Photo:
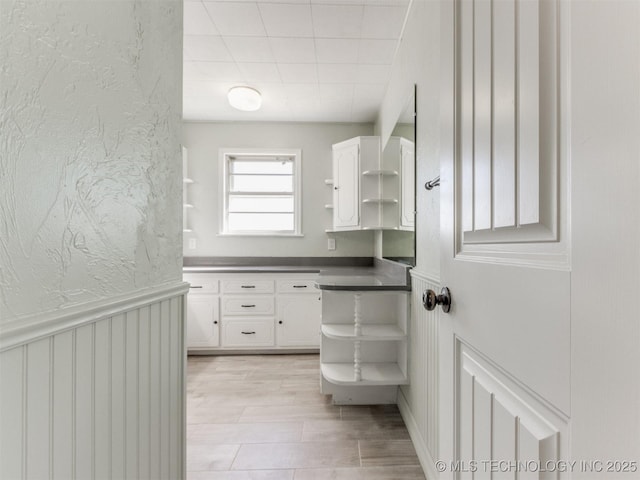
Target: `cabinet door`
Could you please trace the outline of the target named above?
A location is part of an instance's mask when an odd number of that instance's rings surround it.
[[[318,294],[309,294],[297,295],[294,294],[290,295],[282,295],[278,297],[277,332],[277,342],[278,346],[298,346],[319,347],[320,337],[321,309],[321,296]]]
[[[194,347],[219,347],[219,301],[218,296],[210,295],[189,295],[187,302],[187,348]]]
[[[400,149],[401,171],[401,210],[400,226],[403,228],[413,230],[415,223],[415,173],[414,144],[407,142],[403,142]]]
[[[334,191],[333,200],[334,206],[333,217],[334,228],[355,227],[359,225],[359,144],[351,144],[347,146],[334,149],[333,153]]]

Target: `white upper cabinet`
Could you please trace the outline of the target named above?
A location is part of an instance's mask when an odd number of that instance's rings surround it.
[[[382,194],[384,198],[395,198],[399,200],[386,212],[382,211],[384,224],[387,229],[414,230],[415,226],[415,147],[413,141],[399,136],[391,136],[388,141],[383,152],[383,166],[388,175],[381,177]],[[397,174],[391,177],[392,172]]]
[[[400,199],[401,203],[400,208],[400,224],[399,228],[405,230],[415,230],[415,146],[413,142],[402,137],[400,140]]]
[[[333,170],[334,174],[333,197],[333,223],[334,229],[344,229],[349,230],[360,225],[359,195],[360,147],[359,137],[333,146]]]
[[[358,137],[333,145],[333,230],[367,230],[398,229],[399,221],[399,154],[389,165],[381,158],[380,137],[374,136]]]

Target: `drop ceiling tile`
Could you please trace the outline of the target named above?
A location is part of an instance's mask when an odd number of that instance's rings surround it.
[[[286,92],[287,98],[289,103],[308,102],[312,99],[319,99],[319,89],[317,84],[308,83],[306,84],[290,84],[286,85]]]
[[[281,82],[279,71],[275,63],[238,63],[238,67],[247,82]]]
[[[353,101],[354,91],[354,86],[350,84],[341,85],[337,84],[319,84],[319,96],[322,103],[326,103],[332,105],[340,104],[341,105],[348,105],[349,110]]]
[[[276,62],[283,63],[316,63],[316,57],[315,42],[310,38],[294,38],[270,37],[269,42]]]
[[[363,15],[363,7],[359,5],[312,5],[312,10],[314,30],[316,37],[325,38],[360,38]]]
[[[242,82],[243,77],[235,63],[223,62],[191,62],[189,61],[184,63],[184,81],[202,81],[204,80],[219,81]]]
[[[202,35],[185,35],[184,40],[184,49],[185,57],[190,60],[197,61],[231,62],[233,60],[220,36]]]
[[[392,65],[398,43],[398,40],[365,39],[359,40],[359,51],[358,62],[362,64],[381,64]]]
[[[306,83],[312,83],[317,84],[318,80],[317,72],[315,64],[278,64],[278,67],[283,83],[297,83],[301,84]]]
[[[362,23],[362,38],[393,39],[398,39],[401,34],[407,9],[403,6],[389,7],[391,6],[372,6],[368,5],[364,7],[364,15]]]
[[[206,8],[221,35],[262,36],[266,34],[258,8],[256,3],[243,3],[219,2],[203,2]]]
[[[318,79],[321,84],[352,84],[355,82],[357,73],[357,65],[353,64],[317,64],[318,72]]]
[[[218,32],[207,12],[203,4],[199,2],[187,2],[184,3],[183,17],[184,25],[184,35],[217,35]]]
[[[386,85],[389,79],[391,69],[389,65],[368,65],[360,64],[357,69],[356,84],[381,84]]]
[[[358,53],[359,41],[354,39],[316,39],[315,43],[316,49],[316,54],[318,63],[351,63],[356,64],[358,60]]]
[[[311,9],[310,5],[284,4],[260,4],[259,8],[268,37],[313,37],[313,25],[311,19]]]
[[[202,81],[183,81],[183,94],[185,97],[190,96],[192,97],[197,96],[210,96],[216,94],[212,86],[212,82]]]
[[[353,105],[354,108],[368,108],[373,105],[379,106],[384,96],[386,89],[386,85],[368,84],[357,84],[354,86]]]
[[[223,39],[233,58],[238,62],[275,62],[272,54],[268,39],[265,37],[252,37],[230,36],[225,36]]]

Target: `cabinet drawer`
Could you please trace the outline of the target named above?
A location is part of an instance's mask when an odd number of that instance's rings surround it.
[[[321,293],[315,286],[315,280],[307,279],[303,279],[299,280],[277,280],[277,291],[280,293]]]
[[[244,294],[267,293],[274,293],[274,284],[273,280],[268,280],[248,279],[244,280],[240,279],[234,280],[222,280],[222,289],[223,293],[232,294]]]
[[[223,315],[274,315],[274,298],[271,296],[266,296],[246,295],[244,296],[224,296],[222,300],[222,311]]]
[[[190,283],[189,294],[207,293],[212,293],[217,294],[219,291],[219,282],[218,278],[212,275],[202,273],[197,273],[193,274],[183,274],[183,281]]]
[[[243,347],[270,346],[274,346],[274,320],[272,317],[263,319],[247,319],[243,318],[233,319],[223,319],[223,338],[222,343],[224,347]]]

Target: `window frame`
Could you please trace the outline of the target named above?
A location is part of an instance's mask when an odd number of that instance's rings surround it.
[[[302,237],[302,160],[301,149],[274,148],[220,148],[219,153],[219,191],[218,195],[219,209],[219,226],[218,235],[225,236],[262,237],[268,236],[283,237]],[[229,199],[229,156],[284,156],[293,157],[293,186],[294,214],[294,231],[261,230],[253,231],[233,231],[228,229]]]

